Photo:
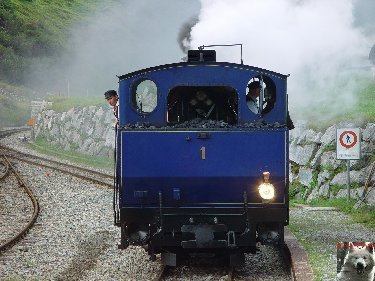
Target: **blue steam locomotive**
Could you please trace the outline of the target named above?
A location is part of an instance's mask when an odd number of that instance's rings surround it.
[[[271,71],[242,64],[217,62],[215,50],[189,50],[187,61],[143,69],[119,77],[119,123],[116,140],[116,173],[114,191],[114,223],[121,228],[121,242],[119,247],[124,249],[130,244],[145,246],[151,258],[160,253],[164,265],[175,265],[177,256],[181,254],[202,253],[225,255],[232,266],[244,262],[244,253],[256,253],[258,242],[265,244],[284,245],[284,227],[289,221],[288,186],[289,160],[288,141],[287,76]]]

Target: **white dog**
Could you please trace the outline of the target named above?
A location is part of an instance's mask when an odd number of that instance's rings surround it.
[[[351,247],[348,254],[345,258],[344,263],[341,269],[337,276],[337,280],[342,281],[374,281],[375,266],[375,262],[374,249],[372,243],[369,247]]]

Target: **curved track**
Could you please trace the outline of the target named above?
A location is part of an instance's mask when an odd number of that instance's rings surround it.
[[[34,224],[38,216],[39,210],[39,205],[37,199],[33,193],[32,192],[30,188],[21,177],[17,171],[13,166],[5,155],[2,155],[3,161],[10,171],[11,169],[17,179],[19,186],[23,188],[27,194],[31,201],[33,206],[33,213],[30,220],[25,227],[24,227],[13,237],[1,245],[0,246],[0,252],[4,251],[5,250],[20,240],[29,230]]]
[[[0,139],[16,133],[21,132],[29,131],[31,129],[28,127],[14,127],[16,128],[11,128],[0,130]]]
[[[11,163],[8,158],[14,159],[33,165],[50,169],[74,176],[109,188],[113,188],[113,176],[104,173],[73,165],[25,153],[19,151],[5,146],[0,145],[0,166],[4,167],[0,169],[0,180],[4,180],[8,176],[10,171],[12,171],[16,178],[19,186],[22,187],[33,205],[33,213],[26,226],[22,228],[19,232],[0,246],[0,253],[18,242],[30,229],[34,224],[38,216],[39,210],[39,204],[37,199],[29,187]],[[1,138],[26,130],[23,128],[16,128],[3,131],[0,131],[0,138]]]
[[[0,170],[0,180],[4,179],[8,174],[9,172],[10,167],[7,161],[6,162],[4,158],[0,159],[0,164],[2,167]]]

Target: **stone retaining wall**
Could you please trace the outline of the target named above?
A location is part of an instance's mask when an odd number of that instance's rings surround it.
[[[115,140],[114,121],[113,111],[109,108],[104,108],[96,106],[89,106],[91,107],[74,108],[66,112],[60,113],[50,110],[42,110],[38,115],[36,125],[35,136],[43,137],[50,143],[61,147],[65,150],[71,150],[90,155],[106,156],[110,157],[113,156],[113,152]]]
[[[297,197],[305,199],[309,202],[319,197],[330,198],[346,197],[347,171],[346,160],[336,160],[336,128],[349,127],[354,127],[350,124],[343,124],[333,125],[323,132],[317,132],[307,128],[303,122],[297,122],[295,130],[291,131],[290,138],[290,174],[289,178],[291,188]],[[369,123],[363,128],[361,128],[361,160],[350,160],[351,198],[360,198],[363,194],[365,184],[369,176],[371,165],[375,158],[375,123]],[[368,201],[375,206],[375,188],[368,194]],[[370,188],[375,182],[375,172],[370,182]]]

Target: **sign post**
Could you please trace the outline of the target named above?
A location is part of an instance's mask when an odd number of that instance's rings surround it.
[[[347,160],[347,201],[351,200],[350,199],[350,160],[356,160],[360,159],[360,128],[343,128],[337,129],[336,136],[336,158],[338,159]]]

